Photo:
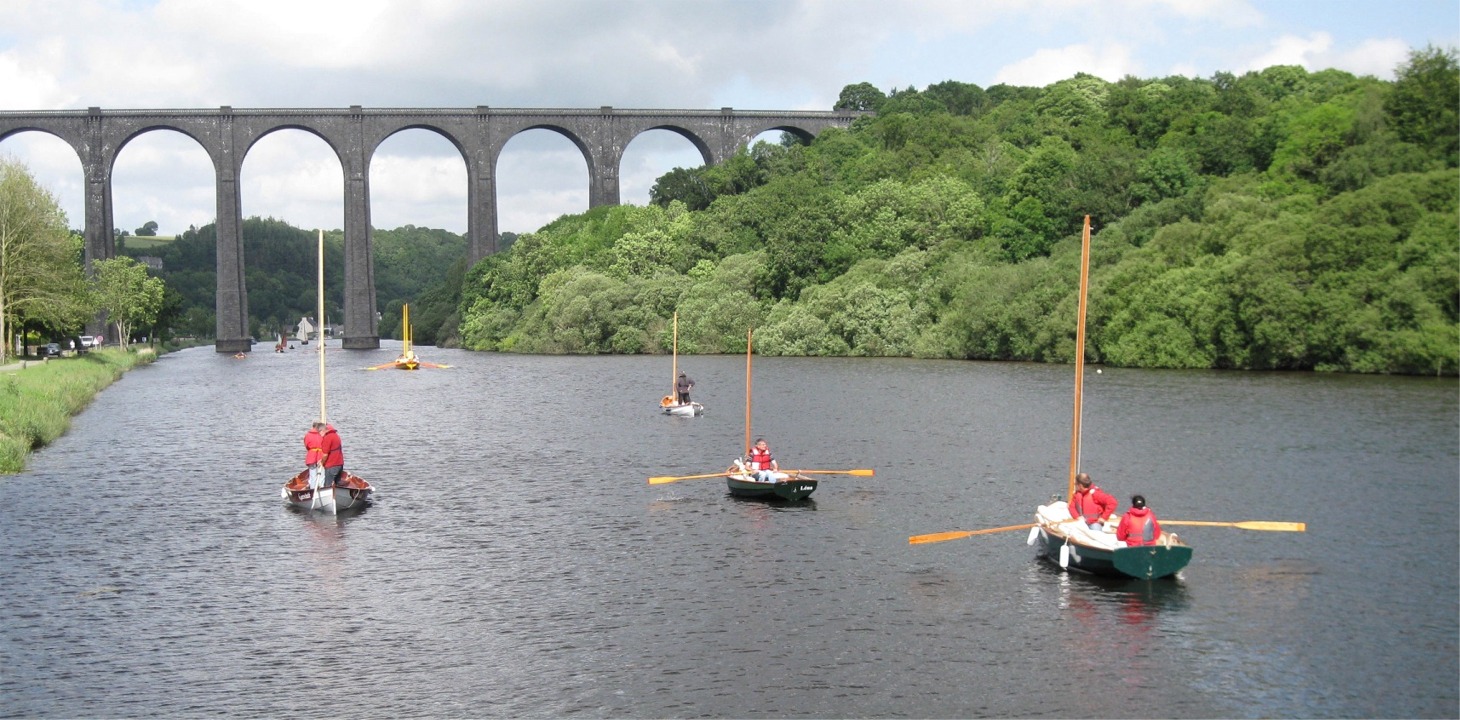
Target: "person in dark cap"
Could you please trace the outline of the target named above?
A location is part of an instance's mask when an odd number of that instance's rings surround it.
[[[1154,513],[1147,506],[1145,496],[1137,494],[1131,497],[1131,508],[1121,519],[1116,532],[1116,539],[1125,542],[1127,546],[1142,546],[1155,544],[1162,531]]]
[[[679,404],[686,405],[691,403],[690,395],[690,391],[694,386],[694,381],[687,376],[685,372],[681,371],[678,376],[675,386]]]

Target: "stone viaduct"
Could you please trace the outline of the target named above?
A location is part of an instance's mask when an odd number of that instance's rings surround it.
[[[694,144],[707,164],[719,164],[764,131],[786,131],[807,142],[828,127],[848,127],[860,112],[705,110],[565,109],[507,109],[482,106],[465,109],[247,109],[223,106],[217,109],[41,111],[0,111],[0,140],[22,131],[48,132],[69,144],[78,155],[85,175],[85,264],[115,256],[111,175],[118,153],[131,140],[151,130],[174,130],[193,138],[207,153],[215,169],[217,242],[216,351],[230,353],[250,350],[243,252],[240,171],[248,150],[264,136],[282,129],[304,130],[324,140],[339,158],[344,178],[345,273],[343,339],[345,349],[379,348],[370,217],[369,167],[373,154],[383,141],[402,130],[423,129],[441,134],[460,151],[468,174],[468,258],[473,263],[496,251],[499,237],[495,174],[499,155],[509,140],[527,130],[546,129],[563,135],[582,151],[589,173],[589,207],[620,204],[619,169],[624,149],[642,132],[659,129],[675,132]]]

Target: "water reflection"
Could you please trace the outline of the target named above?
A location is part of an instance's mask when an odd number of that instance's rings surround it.
[[[758,506],[766,509],[766,512],[811,512],[817,509],[816,501],[810,497],[798,501],[790,502],[761,498],[738,496],[727,492],[724,497],[737,503],[748,506]]]

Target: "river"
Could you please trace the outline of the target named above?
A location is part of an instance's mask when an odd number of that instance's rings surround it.
[[[287,509],[277,491],[302,462],[301,438],[320,401],[316,354],[259,347],[245,360],[198,348],[167,355],[105,389],[59,441],[35,454],[26,473],[0,479],[0,715],[32,717],[254,716],[453,717],[1455,717],[1460,714],[1460,387],[1454,379],[1087,368],[1082,467],[1122,502],[1141,492],[1162,519],[1305,521],[1306,534],[1172,526],[1196,551],[1179,577],[1157,583],[1094,581],[1037,559],[1020,531],[910,547],[909,535],[1029,523],[1035,505],[1065,491],[1074,382],[1070,366],[879,359],[756,358],[750,419],[786,468],[875,468],[876,478],[828,475],[806,503],[779,505],[730,498],[721,478],[648,486],[646,477],[718,472],[743,449],[747,411],[743,356],[680,357],[707,414],[677,419],[656,412],[671,383],[669,357],[527,357],[418,347],[424,359],[454,367],[413,372],[361,370],[392,358],[396,350],[328,352],[328,416],[343,436],[348,468],[377,485],[374,506],[336,519]]]

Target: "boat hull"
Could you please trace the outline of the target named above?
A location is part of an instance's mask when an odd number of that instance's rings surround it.
[[[661,405],[662,412],[669,415],[678,416],[696,416],[704,414],[704,406],[697,402],[693,402],[685,404],[679,404]]]
[[[1172,533],[1164,533],[1156,545],[1127,547],[1115,540],[1111,533],[1093,532],[1076,523],[1063,522],[1068,516],[1063,502],[1056,506],[1041,506],[1036,516],[1039,524],[1033,531],[1040,555],[1064,568],[1109,577],[1126,577],[1144,580],[1150,580],[1172,576],[1185,568],[1192,558],[1193,550]]]
[[[777,500],[792,502],[801,500],[812,494],[818,486],[818,481],[800,474],[788,475],[774,482],[761,482],[748,475],[727,475],[727,485],[730,493],[737,497]]]
[[[281,496],[289,505],[304,510],[337,514],[362,508],[370,503],[370,499],[374,489],[367,481],[346,471],[341,472],[339,484],[330,488],[311,489],[308,484],[308,469],[291,478],[281,489]]]

